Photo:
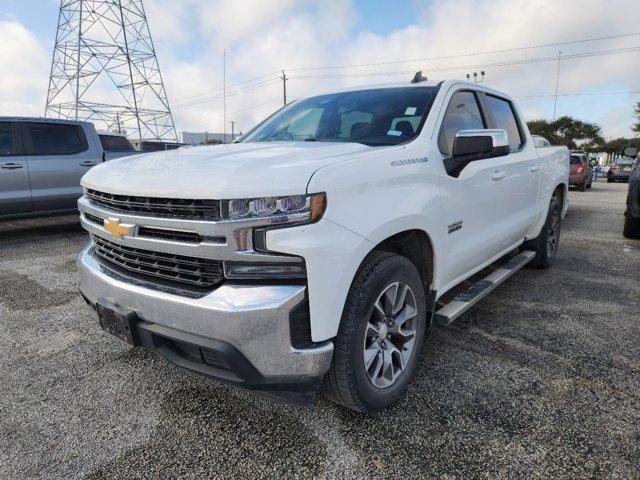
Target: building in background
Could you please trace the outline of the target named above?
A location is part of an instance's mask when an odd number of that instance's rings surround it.
[[[199,132],[179,132],[180,139],[180,143],[188,145],[200,145],[220,143],[230,143],[239,138],[242,134],[235,134],[227,133],[225,142],[225,133]]]

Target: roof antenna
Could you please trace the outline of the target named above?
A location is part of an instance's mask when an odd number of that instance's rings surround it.
[[[416,72],[416,73],[411,81],[411,84],[414,84],[427,81],[429,79],[428,78],[423,76],[421,71]]]

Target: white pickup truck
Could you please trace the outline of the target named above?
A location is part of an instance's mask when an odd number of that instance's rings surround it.
[[[512,98],[484,86],[457,81],[430,83],[418,79],[410,83],[345,90],[295,101],[271,116],[234,144],[167,151],[112,161],[95,167],[83,177],[84,196],[79,201],[82,223],[92,239],[78,257],[81,292],[103,329],[126,341],[156,351],[176,365],[288,401],[311,403],[320,386],[333,401],[363,413],[388,406],[404,392],[420,357],[425,330],[433,323],[449,323],[525,264],[549,268],[557,252],[561,222],[566,210],[570,152],[564,147],[537,148]],[[464,280],[483,275],[485,270],[493,270],[464,292],[454,288]]]

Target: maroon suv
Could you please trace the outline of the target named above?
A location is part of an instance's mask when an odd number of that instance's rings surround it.
[[[570,157],[570,186],[576,186],[580,191],[584,191],[588,188],[591,188],[593,179],[593,171],[587,160],[587,156],[583,154],[576,154],[572,153]]]

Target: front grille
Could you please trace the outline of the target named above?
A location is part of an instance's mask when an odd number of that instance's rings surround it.
[[[220,202],[216,200],[198,200],[146,197],[123,195],[118,195],[87,189],[86,196],[92,203],[118,212],[131,213],[156,216],[189,218],[207,220],[218,220],[220,216]]]
[[[86,219],[86,220],[98,225],[103,225],[104,223],[104,221],[100,218],[93,215],[85,212],[84,215]]]
[[[151,238],[175,242],[192,243],[196,243],[197,244],[206,241],[212,243],[222,244],[226,243],[226,238],[222,236],[210,237],[203,236],[195,232],[177,230],[173,230],[151,227],[141,227],[138,228],[136,236],[140,237]],[[91,214],[85,212],[84,215],[86,220],[97,225],[103,226],[104,220]]]
[[[105,261],[127,271],[147,277],[190,287],[205,288],[212,288],[223,281],[223,273],[222,262],[219,261],[151,251],[119,245],[98,237],[94,237],[95,245],[95,254]]]
[[[170,241],[190,243],[200,243],[206,238],[194,232],[189,232],[172,230],[168,230],[149,227],[139,227],[137,235],[141,237],[153,238]]]

